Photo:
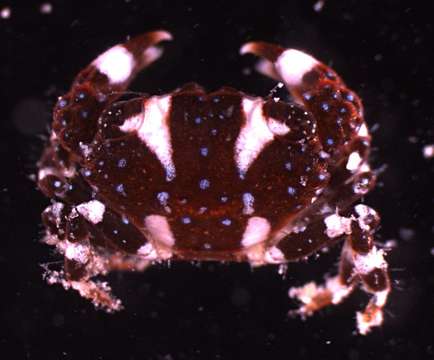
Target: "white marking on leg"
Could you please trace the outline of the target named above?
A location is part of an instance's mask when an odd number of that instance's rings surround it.
[[[265,262],[269,264],[280,264],[286,262],[285,256],[284,255],[280,249],[279,249],[275,246],[273,246],[265,251],[264,258]]]
[[[331,300],[333,304],[338,304],[345,298],[350,294],[353,289],[353,288],[342,283],[339,276],[337,276],[327,279],[325,286],[326,289],[330,292],[332,296],[332,300]]]
[[[249,247],[264,241],[268,238],[271,226],[267,219],[260,217],[251,217],[248,221],[246,228],[243,235],[241,243],[243,247]]]
[[[253,99],[244,98],[242,103],[244,112],[246,119],[246,123],[241,129],[235,144],[235,159],[241,178],[245,176],[247,170],[267,144],[273,140],[275,135],[281,136],[287,134],[290,130],[285,124],[274,119],[270,118],[266,119],[263,114],[262,109],[262,99]]]
[[[176,175],[175,168],[172,157],[173,150],[172,149],[170,130],[167,121],[167,116],[170,104],[171,96],[165,96],[161,97],[152,97],[146,101],[143,112],[126,119],[124,123],[120,126],[120,130],[127,132],[131,132],[136,131],[139,137],[157,157],[163,166],[166,172],[166,177],[167,181],[173,180]]]
[[[59,247],[63,247],[65,256],[67,259],[76,261],[77,262],[82,264],[86,264],[87,263],[89,259],[90,253],[89,247],[81,244],[76,243],[72,243],[68,241],[64,241],[58,245]],[[64,245],[60,246],[60,244]]]
[[[338,304],[346,297],[352,292],[353,288],[342,283],[338,275],[327,279],[324,285],[318,285],[314,282],[310,282],[306,284],[301,287],[296,287],[290,288],[288,293],[289,297],[299,299],[303,303],[308,305],[315,301],[314,299],[323,296],[327,293],[330,295],[332,304]],[[300,310],[301,312],[305,312],[307,308],[303,307]]]
[[[146,259],[147,260],[155,260],[159,259],[159,256],[155,248],[152,243],[148,242],[137,250],[137,254]]]
[[[175,239],[171,230],[168,222],[165,216],[158,215],[150,215],[145,218],[145,223],[146,229],[151,237],[153,241],[164,245],[172,248],[175,243]]]
[[[363,160],[358,152],[352,152],[349,157],[346,165],[346,169],[352,172],[355,172],[359,167]]]
[[[81,204],[76,207],[77,211],[87,220],[94,224],[97,224],[103,220],[103,216],[105,211],[105,205],[101,202],[97,200],[94,200],[84,203]]]
[[[314,298],[316,297],[319,292],[323,290],[323,287],[317,286],[318,285],[314,282],[309,282],[300,287],[291,287],[288,291],[288,296],[291,298],[296,298],[301,302],[305,304],[307,304],[311,303]],[[301,307],[299,311],[304,312],[304,307]]]
[[[135,65],[135,61],[133,55],[122,45],[116,45],[105,52],[99,56],[92,64],[102,73],[108,77],[110,83],[122,83],[126,81],[131,76],[133,69]]]
[[[293,49],[288,49],[281,54],[276,61],[275,65],[278,73],[281,75],[286,84],[292,86],[296,86],[301,84],[303,76],[308,72],[312,70],[319,62],[311,56],[301,51]]]
[[[354,209],[358,216],[357,220],[359,225],[361,229],[369,231],[371,228],[370,224],[374,217],[374,219],[378,219],[379,218],[377,212],[373,209],[367,206],[362,204],[359,204],[354,207]]]
[[[56,219],[57,224],[58,226],[61,220],[60,218],[62,210],[64,209],[64,204],[60,202],[56,202],[47,208],[45,211],[50,210],[51,210],[52,214],[56,217]]]
[[[326,226],[326,230],[325,232],[329,238],[334,238],[340,236],[344,234],[351,234],[351,223],[352,219],[340,216],[337,214],[333,214],[328,216],[323,220]]]
[[[372,271],[376,269],[387,269],[387,263],[384,259],[384,250],[378,250],[374,247],[366,254],[360,254],[356,253],[354,256],[354,265],[357,273],[364,275],[368,274]]]
[[[370,331],[372,327],[379,326],[383,323],[383,315],[382,311],[378,310],[373,313],[371,318],[365,315],[365,314],[361,312],[357,312],[356,316],[357,320],[357,327],[360,334],[365,335]]]

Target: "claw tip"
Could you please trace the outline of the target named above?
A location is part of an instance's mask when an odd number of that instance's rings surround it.
[[[169,41],[173,40],[173,36],[170,32],[163,30],[159,30],[154,32],[155,36],[157,37],[159,41]]]
[[[252,53],[254,52],[253,50],[254,44],[253,42],[249,42],[245,44],[240,48],[240,54],[243,55],[248,53]]]

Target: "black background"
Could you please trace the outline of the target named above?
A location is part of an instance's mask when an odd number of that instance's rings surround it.
[[[423,158],[423,146],[433,142],[433,25],[428,10],[406,1],[327,1],[322,11],[314,12],[313,1],[209,1],[193,2],[120,0],[99,2],[83,1],[52,1],[52,14],[41,14],[39,7],[42,2],[10,3],[11,18],[0,20],[0,156],[0,359],[7,359],[311,359],[434,359],[433,178],[433,159]],[[378,233],[378,241],[396,240],[398,246],[388,254],[394,286],[386,312],[384,326],[365,337],[355,335],[355,314],[367,301],[366,295],[359,290],[340,306],[325,310],[306,321],[287,319],[286,312],[296,304],[287,298],[287,288],[313,279],[320,280],[325,273],[334,271],[339,249],[306,264],[290,264],[286,278],[281,277],[274,266],[253,270],[246,264],[186,263],[154,266],[142,274],[111,274],[109,278],[116,294],[124,300],[126,310],[113,316],[96,310],[76,294],[44,283],[40,264],[60,260],[49,247],[39,242],[42,232],[40,213],[49,201],[38,192],[30,179],[48,131],[51,109],[57,97],[66,91],[74,75],[102,51],[126,37],[156,28],[164,28],[174,33],[175,41],[167,45],[165,56],[134,83],[132,89],[154,93],[168,92],[188,81],[197,81],[210,90],[228,84],[250,93],[266,96],[275,83],[252,72],[253,58],[238,56],[239,45],[249,40],[261,39],[304,50],[332,65],[364,100],[367,121],[375,136],[372,163],[375,168],[384,168],[378,186],[365,200],[382,214],[382,226]]]

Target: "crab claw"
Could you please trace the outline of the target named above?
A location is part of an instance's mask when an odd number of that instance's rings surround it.
[[[168,31],[159,30],[150,32],[134,37],[122,44],[115,45],[100,55],[78,74],[69,92],[60,98],[54,111],[53,131],[54,135],[65,149],[69,150],[76,160],[80,161],[89,154],[89,145],[96,132],[98,120],[103,111],[121,96],[138,72],[159,58],[162,53],[161,47],[155,46],[163,41],[172,39],[172,35]]]
[[[243,45],[240,49],[240,54],[242,55],[250,53],[263,58],[256,64],[255,69],[260,73],[273,79],[277,81],[281,81],[279,74],[275,71],[274,63],[282,53],[285,49],[277,45],[264,42],[250,42]]]
[[[259,57],[263,58],[256,67],[259,72],[265,75],[283,81],[287,86],[292,93],[293,88],[302,84],[304,75],[313,70],[320,63],[311,56],[301,51],[294,49],[286,49],[274,44],[263,42],[249,42],[242,46],[240,50],[241,54],[251,53]]]
[[[275,62],[278,58],[285,50],[284,48],[278,45],[273,44],[265,42],[250,42],[243,45],[240,49],[240,54],[245,55],[243,54],[251,53],[264,58],[271,62]]]
[[[156,45],[163,41],[169,41],[173,39],[173,37],[169,32],[162,30],[150,32],[135,37],[125,43],[123,46],[132,56],[135,62],[134,67],[131,72],[133,76],[144,67],[147,66],[159,58],[162,54],[162,49],[154,45]]]
[[[359,129],[365,129],[363,117],[363,110],[361,102],[357,95],[346,86],[334,70],[302,51],[294,49],[286,49],[276,45],[264,42],[249,42],[240,48],[240,54],[252,53],[262,58],[256,67],[259,72],[283,83],[294,100],[303,106],[317,119],[319,136],[324,150],[330,154],[337,154],[336,159],[341,158],[338,154],[348,151],[344,147],[353,139],[360,135],[368,142],[370,136]]]
[[[114,46],[96,58],[92,63],[98,71],[106,75],[110,84],[125,87],[139,71],[159,58],[162,53],[162,49],[154,45],[164,41],[173,40],[172,36],[168,31],[159,30],[139,35],[122,44]]]

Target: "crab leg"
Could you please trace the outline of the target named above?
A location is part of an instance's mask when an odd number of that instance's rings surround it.
[[[289,296],[298,299],[303,305],[295,312],[302,316],[311,315],[316,311],[326,306],[339,303],[353,291],[357,282],[362,282],[364,291],[370,293],[372,297],[363,312],[357,312],[357,327],[360,334],[367,334],[373,327],[382,325],[383,319],[383,309],[390,291],[390,282],[387,263],[384,258],[384,252],[376,248],[373,243],[373,234],[379,221],[377,213],[372,209],[364,205],[355,205],[353,215],[347,219],[336,214],[326,218],[327,229],[326,234],[330,237],[347,234],[347,239],[342,251],[339,273],[337,276],[327,279],[325,285],[319,286],[312,282],[298,288],[290,288]]]
[[[172,39],[171,33],[163,31],[154,31],[135,37],[123,44],[116,45],[99,56],[77,76],[69,92],[60,98],[54,110],[53,136],[57,138],[65,149],[71,151],[76,161],[80,161],[87,156],[88,146],[96,132],[97,122],[102,112],[108,105],[116,100],[127,87],[139,71],[159,58],[162,53],[161,48],[154,46],[162,41]]]

